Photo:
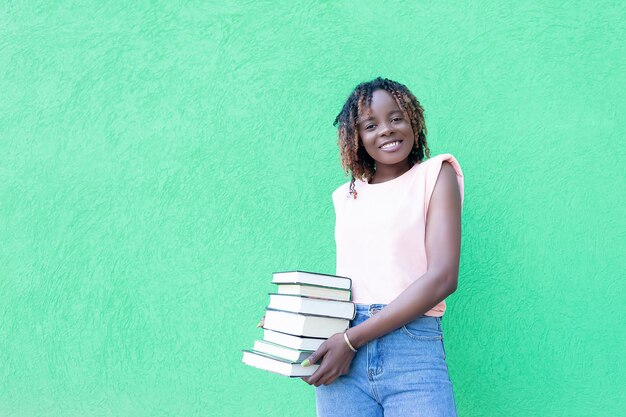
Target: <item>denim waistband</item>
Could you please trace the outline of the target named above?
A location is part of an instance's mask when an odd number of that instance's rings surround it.
[[[388,304],[357,304],[359,303],[355,304],[357,313],[362,313],[367,312],[378,311],[385,307]]]
[[[361,314],[365,314],[369,313],[371,315],[375,314],[382,309],[388,305],[386,304],[363,304],[355,303],[356,311],[355,315]],[[423,315],[419,317],[421,318],[426,317],[430,317],[435,318],[442,321],[442,317],[434,316],[429,316]]]

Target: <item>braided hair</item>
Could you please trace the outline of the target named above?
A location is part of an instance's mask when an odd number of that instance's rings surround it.
[[[376,170],[375,161],[366,151],[359,136],[358,125],[358,120],[364,109],[371,105],[372,93],[377,90],[384,90],[392,95],[401,109],[409,119],[415,136],[413,148],[408,158],[411,166],[422,161],[425,156],[430,158],[430,153],[426,139],[427,132],[421,104],[405,85],[385,78],[378,77],[370,81],[359,83],[349,96],[341,111],[334,120],[333,126],[338,127],[338,144],[340,151],[342,166],[347,175],[351,173],[350,192],[356,199],[356,191],[354,187],[355,179],[367,179],[371,181]]]

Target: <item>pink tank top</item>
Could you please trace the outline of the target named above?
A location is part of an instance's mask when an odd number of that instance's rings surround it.
[[[349,193],[349,182],[338,187],[332,194],[336,217],[335,230],[336,252],[336,274],[352,278],[353,302],[363,304],[389,304],[413,282],[425,273],[428,268],[425,246],[425,228],[428,205],[443,161],[449,161],[456,172],[462,203],[464,194],[463,174],[455,157],[448,153],[438,155],[413,166],[401,176],[382,183],[373,184],[357,179],[355,185],[358,195],[356,200]],[[444,314],[446,307],[445,300],[424,314],[440,317]]]

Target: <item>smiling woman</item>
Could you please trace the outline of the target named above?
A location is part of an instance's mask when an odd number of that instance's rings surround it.
[[[348,330],[329,337],[302,365],[321,364],[314,374],[302,380],[316,387],[317,416],[456,416],[456,407],[443,344],[442,318],[446,309],[445,298],[456,290],[460,255],[461,217],[464,184],[462,171],[455,156],[443,154],[430,158],[422,107],[405,85],[386,79],[379,78],[358,85],[348,98],[336,120],[343,168],[352,175],[351,182],[340,185],[332,194],[336,217],[335,233],[337,256],[336,274],[352,278],[352,291],[357,313]]]

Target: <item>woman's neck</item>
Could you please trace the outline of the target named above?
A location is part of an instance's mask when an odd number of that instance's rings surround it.
[[[369,182],[371,184],[375,184],[385,182],[391,180],[400,176],[407,172],[412,166],[411,162],[407,158],[407,160],[397,164],[389,165],[382,165],[376,164],[375,172],[372,178]]]

